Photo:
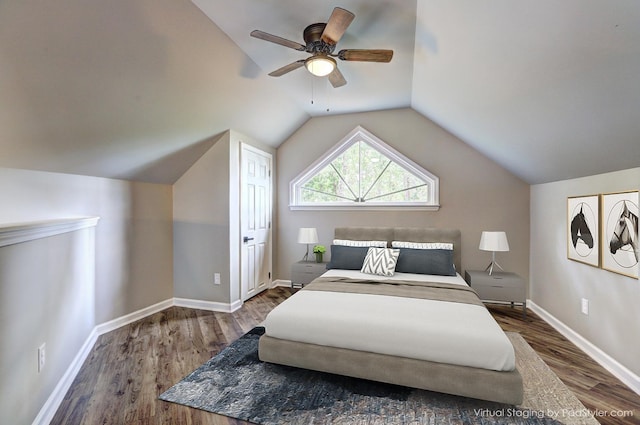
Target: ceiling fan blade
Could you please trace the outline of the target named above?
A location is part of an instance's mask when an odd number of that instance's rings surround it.
[[[348,27],[355,17],[353,13],[339,7],[335,7],[323,32],[321,38],[326,44],[335,45],[339,41]]]
[[[328,75],[329,80],[333,87],[336,88],[343,86],[347,84],[347,82],[343,75],[336,66],[333,71]]]
[[[305,60],[298,60],[298,61],[291,63],[280,68],[268,74],[270,76],[274,77],[278,77],[283,75],[294,70],[303,66],[305,62]]]
[[[297,42],[296,42],[277,36],[258,30],[254,30],[249,34],[253,37],[267,41],[287,47],[300,51],[305,51],[307,47]]]
[[[381,62],[390,62],[393,56],[393,50],[360,49],[346,49],[339,52],[337,56],[342,60],[349,61]]]

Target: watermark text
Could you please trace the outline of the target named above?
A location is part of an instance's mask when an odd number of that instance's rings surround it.
[[[529,419],[530,418],[550,418],[554,419],[563,418],[572,418],[587,417],[602,418],[607,417],[626,418],[634,416],[634,410],[604,410],[580,409],[562,409],[556,410],[552,409],[536,410],[509,408],[504,409],[474,409],[474,415],[484,417],[505,417]]]

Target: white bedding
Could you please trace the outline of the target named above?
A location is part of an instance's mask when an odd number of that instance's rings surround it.
[[[272,337],[295,341],[424,360],[508,372],[516,367],[513,347],[505,334],[486,308],[477,305],[389,296],[302,290],[275,308],[265,319],[266,334]],[[467,285],[460,275],[453,277],[396,273],[391,279],[412,280],[424,280]],[[351,271],[334,269],[327,271],[324,276],[365,277],[369,279],[390,279]]]

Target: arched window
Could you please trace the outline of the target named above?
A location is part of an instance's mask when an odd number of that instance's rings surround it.
[[[437,177],[404,156],[362,127],[358,126],[328,152],[297,177],[290,184],[290,208],[295,209],[313,209],[332,208],[336,209],[367,208],[410,208],[434,210],[439,209],[439,182]]]

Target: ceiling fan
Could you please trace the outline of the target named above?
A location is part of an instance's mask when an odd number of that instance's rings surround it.
[[[307,26],[302,33],[306,45],[258,30],[254,30],[249,34],[253,37],[294,49],[300,51],[305,51],[313,55],[306,59],[302,59],[282,67],[268,74],[274,77],[279,77],[304,65],[311,74],[318,76],[328,76],[330,82],[335,89],[346,84],[346,80],[338,68],[335,58],[346,61],[381,62],[386,63],[390,62],[393,56],[393,50],[367,49],[350,49],[340,50],[337,54],[333,53],[338,42],[355,17],[353,13],[339,7],[335,7],[327,23],[317,23]]]

